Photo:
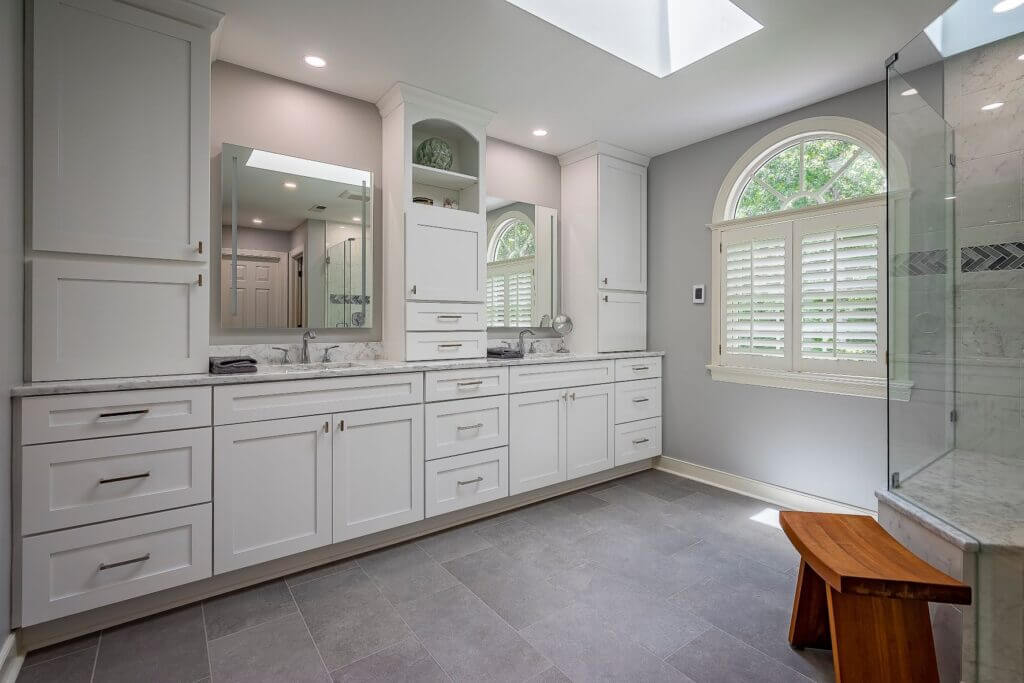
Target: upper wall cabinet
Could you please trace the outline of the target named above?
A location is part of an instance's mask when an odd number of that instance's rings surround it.
[[[153,12],[112,0],[35,0],[32,4],[32,209],[30,248],[43,251],[207,262],[209,235],[209,133],[210,35],[222,15],[181,0],[147,0],[133,4],[153,8]]]
[[[647,292],[647,167],[608,156],[600,155],[598,165],[598,286],[603,289]]]

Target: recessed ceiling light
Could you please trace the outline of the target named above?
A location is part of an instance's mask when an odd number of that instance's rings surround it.
[[[254,218],[253,221],[254,224],[262,224],[263,222],[264,221],[260,218]]]
[[[1024,0],[1002,0],[993,7],[992,11],[995,13],[1003,13],[1008,12],[1017,8],[1024,4]]]
[[[950,195],[945,197],[946,200],[954,200],[956,199],[956,195]]]
[[[321,57],[314,55],[307,55],[304,57],[304,61],[308,66],[316,68],[321,68],[325,67],[327,63],[326,60]]]
[[[297,184],[293,182],[289,181],[283,183],[283,186],[288,189],[295,189],[297,188]]]
[[[905,97],[910,96],[912,96],[918,94],[918,90],[913,88],[911,88],[902,92],[901,95]]]
[[[532,133],[534,136],[541,137],[548,135],[548,131],[544,129],[539,128],[534,130],[533,129]]]
[[[1003,102],[994,102],[985,105],[980,109],[983,111],[989,111],[998,109],[1005,105]],[[1020,1],[1024,2],[1024,0]]]
[[[1022,54],[1017,57],[1018,61],[1024,61],[1024,54]]]
[[[353,222],[361,222],[361,217],[357,216],[355,216],[352,218]]]

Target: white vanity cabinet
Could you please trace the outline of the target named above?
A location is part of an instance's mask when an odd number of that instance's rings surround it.
[[[509,446],[509,493],[513,495],[565,481],[566,477],[566,390],[549,390],[510,395],[509,400],[510,439]]]
[[[407,300],[419,302],[427,301],[446,302],[483,302],[486,271],[486,252],[487,232],[485,219],[482,214],[411,203],[407,208],[405,227],[405,257]]]
[[[330,414],[216,427],[214,443],[214,572],[218,574],[325,545],[332,541],[332,439]]]
[[[423,405],[415,405],[362,411],[334,415],[333,478],[333,496],[334,542],[343,541],[424,519],[424,452]]]
[[[647,157],[602,143],[594,143],[560,156],[562,175],[562,239],[581,248],[564,251],[566,263],[562,270],[563,309],[574,320],[575,328],[568,341],[574,350],[589,352],[610,352],[644,350],[646,345],[647,237]]]
[[[565,422],[566,444],[566,479],[572,479],[614,467],[615,384],[604,384],[570,389],[566,401]]]

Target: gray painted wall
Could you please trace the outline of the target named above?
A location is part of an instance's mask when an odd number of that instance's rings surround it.
[[[508,200],[560,209],[561,188],[560,184],[561,176],[560,167],[557,157],[493,138],[488,138],[486,153],[486,191],[488,195]]]
[[[663,388],[664,454],[671,457],[861,507],[875,509],[874,490],[886,488],[886,403],[879,399],[846,397],[805,391],[776,389],[712,381],[705,367],[710,357],[710,307],[691,303],[691,285],[710,282],[710,235],[706,225],[711,220],[715,197],[727,172],[741,155],[766,134],[783,125],[806,117],[830,115],[856,118],[885,131],[885,86],[877,84],[653,158],[649,171],[649,276],[648,323],[650,348],[666,350]]]
[[[223,143],[242,145],[294,156],[367,170],[374,174],[373,244],[381,245],[382,205],[381,191],[382,147],[381,118],[374,104],[297,83],[227,63],[218,61],[212,65],[211,167],[213,211],[220,207],[220,152]],[[211,300],[211,344],[299,343],[302,331],[270,333],[258,330],[222,330],[220,326],[219,295]],[[374,307],[373,329],[326,330],[318,336],[325,342],[380,341],[381,335],[380,307]],[[375,298],[381,291],[381,254],[379,249],[372,255],[375,261],[373,291]],[[219,268],[211,271],[212,292],[219,292]],[[222,225],[215,213],[213,226]],[[214,244],[211,253],[218,253],[219,245]],[[218,238],[221,231],[213,230]]]
[[[0,6],[0,44],[3,52],[0,56],[0,179],[0,291],[5,292],[0,302],[0,391],[3,395],[0,411],[0,490],[6,494],[0,497],[0,572],[0,640],[10,629],[11,505],[10,486],[11,442],[10,387],[21,382],[22,375],[23,293],[23,76],[23,35],[22,0],[4,0]]]

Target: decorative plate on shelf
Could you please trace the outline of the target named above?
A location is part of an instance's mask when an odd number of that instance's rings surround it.
[[[433,205],[434,203],[433,199],[423,196],[413,196],[413,203],[428,205]]]
[[[414,163],[444,170],[450,170],[453,162],[452,150],[448,142],[438,137],[431,137],[420,143],[417,147],[414,156]]]

